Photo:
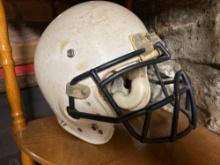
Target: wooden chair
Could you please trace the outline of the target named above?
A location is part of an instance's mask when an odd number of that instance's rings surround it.
[[[210,132],[202,126],[200,126],[190,134],[184,138],[173,143],[153,144],[142,144],[130,137],[126,131],[122,127],[117,127],[115,134],[110,142],[104,145],[94,145],[86,143],[65,132],[57,123],[55,117],[48,117],[36,120],[26,123],[22,110],[20,93],[14,69],[14,64],[11,53],[11,49],[8,37],[6,17],[4,11],[2,0],[0,0],[0,61],[5,73],[5,85],[6,87],[8,100],[11,107],[13,123],[13,133],[15,140],[21,151],[21,160],[23,165],[33,165],[35,161],[42,164],[75,165],[99,164],[106,165],[120,165],[124,164],[129,165],[137,164],[140,165],[144,164],[163,165],[168,165],[172,164],[179,165],[194,165],[198,164],[203,165],[220,165],[220,137]],[[158,122],[162,119],[158,118]]]

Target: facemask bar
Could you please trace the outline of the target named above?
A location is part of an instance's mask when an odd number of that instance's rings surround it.
[[[166,48],[162,45],[163,44],[159,42],[154,45],[154,48],[161,52],[161,55],[155,59],[147,61],[143,61],[136,64],[131,65],[122,69],[111,75],[103,80],[99,77],[98,73],[102,71],[118,64],[125,61],[138,56],[145,52],[145,49],[140,49],[120,57],[97,67],[93,69],[78,76],[71,80],[70,85],[75,85],[82,80],[91,77],[102,92],[116,113],[118,117],[113,117],[87,113],[83,112],[79,112],[75,107],[74,102],[75,97],[69,96],[69,105],[67,109],[68,114],[75,119],[80,119],[80,118],[93,120],[111,123],[122,123],[133,137],[137,139],[142,142],[153,143],[165,142],[172,141],[176,140],[186,135],[193,129],[196,127],[196,114],[195,103],[192,92],[191,83],[188,77],[185,72],[181,71],[177,72],[173,81],[163,81],[160,74],[157,64],[165,61],[170,59],[170,55]],[[163,92],[165,96],[165,98],[153,104],[149,104],[145,107],[141,109],[124,114],[123,113],[123,109],[118,106],[107,89],[107,85],[115,79],[123,74],[142,67],[151,66],[149,65],[153,65],[156,75],[158,79],[155,83],[161,86]],[[157,138],[148,138],[146,135],[148,131],[149,127],[149,122],[151,117],[151,113],[156,110],[167,104],[173,105],[173,116],[170,136],[163,137]],[[188,120],[189,124],[187,128],[181,132],[177,134],[178,120],[180,110],[185,115]],[[144,114],[144,122],[141,133],[137,132],[129,121],[130,120],[140,116]],[[184,94],[186,92],[186,97],[185,110],[180,109],[180,96]],[[169,96],[166,89],[166,85],[170,84],[174,84],[174,93]]]

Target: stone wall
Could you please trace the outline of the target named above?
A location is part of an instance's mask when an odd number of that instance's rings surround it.
[[[140,0],[135,2],[135,11],[144,21],[150,31],[154,31],[163,39],[173,55],[173,61],[180,64],[182,68],[186,70],[190,76],[192,80],[196,97],[197,106],[199,110],[200,119],[206,122],[208,127],[216,132],[220,133],[220,1],[218,0],[165,0],[167,1],[159,0],[148,0],[150,1]]]

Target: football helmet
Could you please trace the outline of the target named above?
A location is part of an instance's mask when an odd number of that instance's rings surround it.
[[[147,143],[172,141],[182,137],[191,131],[196,125],[196,117],[195,106],[190,79],[185,72],[181,70],[176,73],[174,78],[168,80],[159,69],[159,65],[170,59],[171,55],[161,40],[156,39],[155,35],[149,34],[145,26],[139,18],[127,9],[117,4],[111,2],[99,1],[92,1],[79,4],[67,10],[57,17],[46,29],[42,35],[36,50],[35,61],[35,65],[36,77],[40,88],[44,96],[54,112],[60,125],[68,132],[85,141],[94,144],[102,144],[108,142],[114,133],[114,125],[119,122],[125,127],[132,136],[142,142],[149,142]],[[166,135],[153,135],[155,124],[163,133],[165,124],[169,119],[169,130]],[[172,108],[171,112],[166,112],[169,118],[159,119],[156,114],[154,121],[154,114],[165,113],[165,111],[160,109],[169,104]],[[160,87],[162,97],[159,100],[154,98],[154,86]],[[150,70],[155,76],[147,76]],[[172,87],[172,92],[168,91],[167,86]],[[184,121],[180,120],[184,117]]]

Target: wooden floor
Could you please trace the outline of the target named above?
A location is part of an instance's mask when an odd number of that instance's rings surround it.
[[[110,142],[104,145],[94,145],[86,143],[65,132],[57,123],[55,117],[49,117],[36,120],[30,122],[28,127],[21,135],[17,137],[17,142],[21,144],[21,147],[35,159],[44,164],[73,165],[71,164],[78,165],[220,165],[220,136],[217,135],[200,126],[194,131],[182,139],[172,143],[154,144],[143,144],[132,138],[130,136],[122,127],[117,127],[116,131]]]

